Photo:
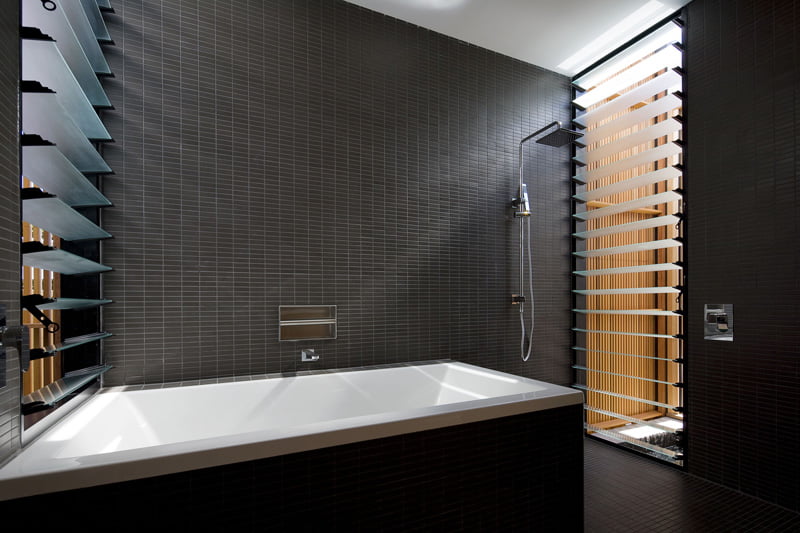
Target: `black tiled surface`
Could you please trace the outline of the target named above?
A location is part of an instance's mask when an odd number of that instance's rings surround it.
[[[694,0],[687,9],[686,67],[688,96],[686,154],[688,326],[687,358],[687,455],[689,472],[800,512],[800,335],[798,327],[800,254],[796,245],[799,216],[796,199],[800,176],[798,98],[800,94],[800,2],[795,0],[733,1]],[[705,303],[733,303],[735,320],[734,342],[703,341],[702,314]]]
[[[800,514],[692,475],[677,469],[588,438],[584,442],[585,515],[584,530],[589,533],[617,532],[648,533],[664,532],[699,533],[763,532],[771,533],[800,531]]]
[[[20,228],[18,117],[19,40],[18,36],[19,18],[19,7],[16,2],[9,2],[0,12],[0,303],[6,307],[8,325],[20,324],[20,259],[19,250]],[[7,385],[0,388],[0,462],[19,447],[19,410],[20,384],[18,359],[15,351],[8,351],[5,368]]]
[[[116,301],[104,310],[106,329],[115,335],[105,343],[108,362],[116,367],[106,375],[106,385],[145,384],[301,370],[299,348],[314,347],[321,356],[314,369],[450,358],[562,384],[569,383],[569,176],[568,151],[529,143],[526,167],[534,211],[537,314],[535,351],[529,363],[520,362],[518,311],[508,302],[517,282],[517,224],[507,207],[516,189],[517,141],[551,121],[569,119],[568,78],[338,0],[200,2],[196,1],[114,0],[116,13],[105,15],[115,46],[106,50],[116,76],[105,83],[115,108],[103,117],[116,141],[103,152],[115,175],[104,179],[106,194],[115,204],[104,212],[104,226],[116,237],[105,244],[104,261],[116,270],[104,275],[105,296]],[[340,322],[337,341],[277,343],[277,310],[281,304],[337,304]]]
[[[244,531],[580,531],[582,520],[582,457],[581,405],[568,407],[374,440],[255,461],[4,502],[13,511],[10,526],[30,522],[29,513],[48,508],[48,513],[37,513],[37,527],[46,528],[64,523],[58,511],[72,511],[94,501],[91,518],[100,523],[113,524],[114,530],[135,531],[154,526],[159,530],[192,531],[214,527]]]

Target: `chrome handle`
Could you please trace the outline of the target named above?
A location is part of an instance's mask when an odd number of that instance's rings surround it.
[[[6,352],[3,341],[2,334],[5,331],[6,319],[5,313],[6,307],[0,302],[0,388],[5,387],[6,385]]]
[[[303,349],[301,352],[301,362],[311,362],[319,360],[319,355],[316,354],[314,349]]]
[[[30,362],[29,335],[27,326],[23,325],[15,326],[0,326],[0,349],[4,349],[12,347],[17,351],[20,367],[23,372],[27,372],[29,368]]]

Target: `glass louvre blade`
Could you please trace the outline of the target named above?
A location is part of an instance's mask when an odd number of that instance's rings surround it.
[[[587,431],[597,433],[616,441],[624,441],[635,446],[655,453],[659,455],[663,455],[665,459],[671,462],[680,462],[682,458],[682,453],[677,452],[648,443],[639,439],[605,429],[588,423],[584,423],[584,427]]]
[[[52,302],[35,306],[41,310],[80,310],[92,308],[111,303],[113,302],[111,300],[103,299],[90,299],[68,298],[55,298]]]
[[[632,133],[594,149],[587,149],[579,148],[578,155],[573,159],[577,162],[584,165],[595,163],[624,151],[626,151],[645,143],[654,142],[655,140],[665,136],[670,136],[670,141],[675,140],[674,135],[682,130],[682,124],[674,118],[669,118],[653,125]]]
[[[653,309],[629,309],[625,310],[609,309],[573,309],[572,311],[576,313],[585,314],[623,315],[654,316],[678,317],[683,316],[679,313],[674,311],[669,311]]]
[[[660,263],[658,264],[641,265],[628,267],[620,267],[574,271],[573,274],[584,277],[589,276],[626,274],[635,273],[654,272],[676,270],[681,270],[682,266],[672,263]]]
[[[22,75],[24,80],[34,80],[55,91],[55,97],[73,121],[88,139],[97,140],[112,140],[110,135],[58,49],[55,42],[39,40],[22,39]]]
[[[576,346],[572,346],[572,350],[576,351],[580,351],[590,353],[594,353],[608,355],[613,355],[645,359],[658,361],[663,362],[675,362],[674,359],[676,358],[670,358],[650,356],[646,356],[626,353],[605,351],[600,350],[588,349]]]
[[[589,250],[577,252],[573,252],[573,255],[583,258],[604,256],[618,254],[636,252],[678,247],[683,246],[680,241],[673,239],[664,239],[662,240],[645,242],[598,249]]]
[[[571,82],[578,87],[588,90],[609,77],[618,71],[623,69],[637,61],[667,45],[680,42],[682,35],[682,29],[673,22],[669,22],[660,28],[608,61]]]
[[[682,153],[682,147],[674,142],[670,142],[648,150],[643,151],[631,156],[612,163],[607,164],[591,170],[576,174],[573,179],[579,183],[585,184],[591,182],[625,171],[629,170],[637,166],[650,163],[654,163],[663,159],[670,159]],[[677,162],[671,160],[668,164],[672,165]]]
[[[590,372],[599,373],[606,375],[610,375],[618,377],[622,377],[628,379],[632,379],[652,383],[656,383],[666,385],[674,385],[674,383],[666,381],[636,376],[614,372],[590,368],[580,365],[572,365],[573,369]]]
[[[582,202],[596,200],[630,190],[655,184],[664,181],[672,181],[672,190],[678,187],[677,179],[682,175],[681,170],[673,166],[664,168],[650,172],[608,185],[576,194],[573,198]]]
[[[113,367],[105,365],[103,366],[90,367],[65,374],[64,377],[54,382],[27,395],[22,398],[22,411],[24,413],[34,405],[46,405],[51,406],[92,381]]]
[[[109,238],[111,235],[56,197],[45,197],[43,198],[35,198],[23,199],[23,220],[35,226],[51,233],[68,241],[92,240]]]
[[[594,123],[598,123],[631,107],[653,97],[661,92],[666,91],[672,93],[681,89],[682,76],[674,70],[669,70],[610,101],[580,115],[572,121],[581,127],[586,128]]]
[[[582,109],[586,109],[595,104],[666,68],[671,69],[682,65],[682,52],[674,46],[668,46],[612,78],[608,79],[582,95],[573,100],[573,104]]]
[[[596,334],[624,335],[668,339],[679,339],[678,335],[672,335],[648,333],[614,331],[585,329],[577,328],[570,328],[574,331],[582,333]]]
[[[671,114],[674,110],[682,107],[683,102],[681,97],[677,93],[672,93],[657,99],[638,108],[621,115],[617,118],[586,131],[581,139],[582,143],[587,146],[598,142],[610,136],[615,135],[638,124],[650,121],[654,118],[665,113]],[[593,123],[586,126],[593,126]]]
[[[636,287],[632,288],[600,289],[574,290],[571,292],[585,296],[604,295],[627,294],[680,294],[681,290],[674,287]]]
[[[37,146],[22,146],[22,168],[23,176],[29,179],[38,186],[57,196],[68,205],[72,207],[93,207],[110,206],[111,202],[81,173],[74,166],[59,150],[57,146]]]
[[[679,193],[672,191],[669,191],[624,202],[609,206],[573,214],[574,218],[585,221],[604,217],[650,206],[653,206],[680,200],[682,197]]]
[[[109,43],[113,42],[109,34],[103,17],[96,0],[80,0],[81,3],[94,34],[97,40],[102,43]]]
[[[586,404],[584,404],[584,408],[587,410],[636,424],[650,427],[670,433],[675,433],[680,431],[674,428],[645,420],[618,413],[615,412],[597,408]]]
[[[97,0],[97,4],[100,9],[110,10],[114,10],[110,3],[110,0]]]
[[[92,105],[98,107],[110,107],[110,103],[102,86],[77,37],[65,15],[63,10],[59,9],[51,11],[42,8],[41,4],[25,1],[22,5],[22,14],[23,26],[35,27],[54,38],[57,46],[72,73],[86,96]]]
[[[22,112],[23,131],[27,134],[37,134],[56,144],[59,150],[72,164],[79,171],[83,173],[111,173],[111,169],[89,140],[83,134],[56,99],[54,93],[23,92],[22,96],[23,114]]]
[[[23,265],[35,268],[38,268],[67,275],[72,275],[94,273],[110,271],[112,268],[60,249],[50,248],[52,249],[38,251],[27,253],[23,252],[22,257]]]
[[[98,332],[64,339],[62,342],[44,347],[43,352],[48,354],[52,354],[99,340],[110,337],[113,335],[107,332]]]
[[[605,227],[593,230],[589,230],[572,234],[574,238],[583,239],[588,239],[610,235],[617,233],[623,233],[631,231],[637,231],[643,229],[647,229],[678,224],[681,219],[675,215],[666,215],[634,222]]]
[[[589,387],[582,384],[573,384],[571,387],[590,392],[607,395],[622,399],[639,402],[658,407],[662,407],[668,409],[680,411],[682,409],[678,406],[672,405],[657,401],[644,399],[636,397]]]
[[[112,72],[108,64],[102,49],[92,28],[85,11],[81,4],[73,0],[59,4],[59,8],[63,9],[65,14],[93,69],[99,75],[110,75]]]

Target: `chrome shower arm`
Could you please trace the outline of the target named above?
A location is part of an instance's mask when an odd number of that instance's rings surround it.
[[[555,121],[535,132],[522,139],[519,144],[521,151],[522,144],[526,142],[532,138],[555,126],[561,127],[562,125],[560,121]]]

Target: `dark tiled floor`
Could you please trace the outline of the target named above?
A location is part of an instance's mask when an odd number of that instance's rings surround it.
[[[687,474],[677,469],[594,440],[586,438],[585,443],[585,529],[586,533],[617,532],[700,532],[800,532],[800,515]]]

